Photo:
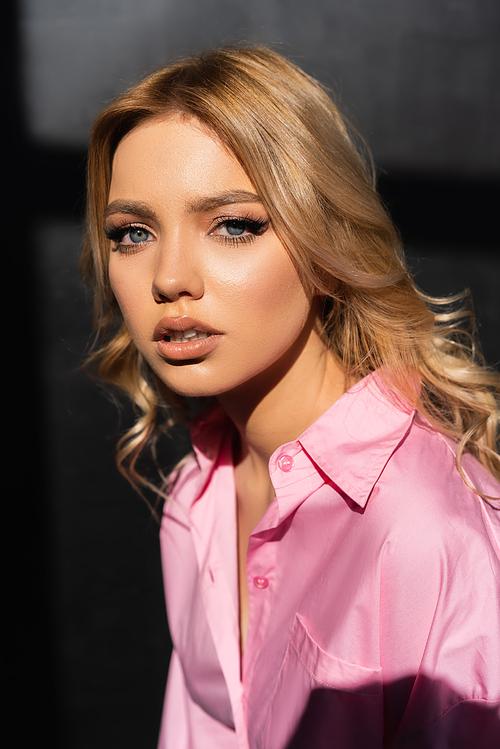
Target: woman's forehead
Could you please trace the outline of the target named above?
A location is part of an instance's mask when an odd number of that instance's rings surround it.
[[[194,118],[186,118],[176,114],[163,118],[156,118],[142,123],[131,131],[120,141],[114,155],[109,200],[124,199],[129,192],[157,195],[171,200],[181,194],[192,203],[192,210],[199,210],[199,200],[204,201],[205,208],[213,195],[220,202],[222,194],[225,202],[235,202],[231,195],[237,196],[238,201],[253,202],[260,199],[249,177],[238,160],[220,140],[216,134]]]

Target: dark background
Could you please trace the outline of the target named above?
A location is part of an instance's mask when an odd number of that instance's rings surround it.
[[[500,256],[497,236],[500,174],[499,6],[496,0],[212,0],[25,0],[3,5],[3,42],[9,58],[4,70],[3,139],[3,179],[8,197],[15,196],[8,226],[14,274],[4,274],[4,294],[13,283],[13,298],[24,319],[19,330],[10,306],[5,328],[14,332],[13,357],[6,362],[6,412],[22,403],[6,473],[14,478],[6,503],[15,516],[7,524],[7,583],[13,594],[8,616],[12,632],[6,643],[16,745],[29,746],[40,740],[64,749],[154,749],[157,736],[170,648],[161,583],[157,531],[146,507],[114,470],[113,447],[128,414],[119,422],[115,407],[79,369],[91,329],[89,302],[78,279],[77,262],[82,240],[85,153],[90,122],[107,101],[148,70],[179,55],[242,39],[271,42],[340,94],[371,145],[380,169],[380,188],[399,227],[420,286],[432,294],[450,294],[468,286],[473,292],[482,344],[489,363],[500,361]],[[10,403],[11,383],[16,383],[21,395]]]

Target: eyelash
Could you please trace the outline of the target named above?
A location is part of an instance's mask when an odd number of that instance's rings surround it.
[[[216,237],[216,239],[233,245],[244,244],[255,241],[255,238],[261,235],[267,230],[269,223],[268,218],[254,218],[250,216],[241,217],[230,216],[220,217],[216,220],[216,224],[209,234]],[[230,223],[236,224],[248,233],[244,235],[229,236],[227,235],[214,235],[214,232]]]
[[[214,227],[210,230],[209,235],[213,236],[219,241],[233,245],[244,244],[255,241],[255,238],[261,235],[267,230],[269,223],[269,219],[265,218],[254,218],[250,216],[241,217],[227,216],[218,218]],[[113,251],[117,251],[123,254],[130,255],[141,249],[144,245],[151,241],[150,239],[135,243],[123,243],[124,237],[134,229],[141,229],[149,235],[153,234],[146,226],[139,223],[130,223],[120,226],[110,226],[104,229],[104,234],[110,241],[114,243]],[[237,224],[241,228],[249,233],[242,235],[215,235],[214,232],[230,223]]]
[[[145,244],[151,240],[146,240],[136,243],[126,244],[122,241],[125,236],[134,229],[141,229],[151,236],[152,232],[145,226],[139,223],[130,223],[122,226],[111,226],[104,229],[104,233],[107,238],[114,243],[113,251],[118,251],[123,254],[132,254],[139,249],[141,249]]]

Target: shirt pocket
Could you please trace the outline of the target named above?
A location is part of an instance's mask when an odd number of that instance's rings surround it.
[[[289,642],[272,697],[264,731],[263,749],[322,749],[326,747],[338,746],[344,749],[357,749],[361,746],[368,746],[372,749],[383,746],[383,696],[381,668],[372,669],[342,660],[327,652],[313,639],[302,617],[296,614]]]

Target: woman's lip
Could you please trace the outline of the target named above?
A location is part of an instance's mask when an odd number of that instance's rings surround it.
[[[223,334],[212,334],[207,337],[184,342],[166,341],[164,337],[157,340],[155,344],[157,352],[163,359],[175,361],[182,361],[197,360],[210,353],[215,349],[223,338]]]
[[[194,330],[198,332],[205,332],[211,336],[220,336],[221,333],[205,323],[195,319],[185,316],[180,317],[168,317],[162,318],[155,328],[153,338],[155,341],[168,343],[165,338],[175,332]],[[178,345],[188,346],[187,342]]]
[[[162,318],[155,328],[153,337],[158,354],[164,359],[174,361],[186,361],[198,359],[214,350],[223,338],[223,334],[205,323],[196,319],[186,316],[180,317],[168,317]],[[208,336],[184,341],[176,341],[171,339],[172,334],[191,330],[208,334]]]

